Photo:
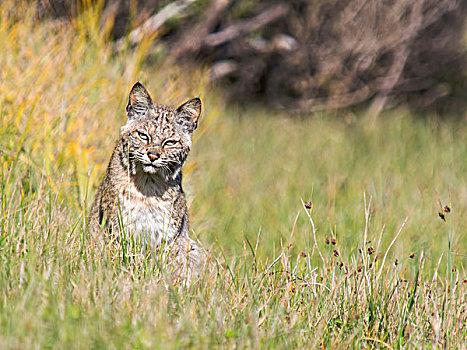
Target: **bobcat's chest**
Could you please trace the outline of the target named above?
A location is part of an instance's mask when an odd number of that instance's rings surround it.
[[[144,242],[156,246],[160,245],[161,241],[169,241],[176,237],[179,230],[174,215],[173,201],[168,198],[164,198],[157,195],[156,191],[147,193],[143,193],[129,185],[127,188],[123,188],[119,194],[122,222],[124,227],[128,232]]]

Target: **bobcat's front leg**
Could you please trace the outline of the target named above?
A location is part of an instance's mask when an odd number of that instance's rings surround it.
[[[172,262],[175,267],[175,272],[178,277],[187,279],[189,283],[198,277],[201,271],[202,263],[200,249],[197,243],[187,235],[180,235],[173,243],[171,249],[171,258]]]

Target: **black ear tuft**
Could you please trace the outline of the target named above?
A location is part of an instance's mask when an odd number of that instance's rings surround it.
[[[151,113],[153,106],[153,102],[149,94],[145,88],[141,83],[137,82],[132,88],[129,96],[129,100],[128,104],[126,108],[128,120],[137,119],[148,115]]]
[[[183,129],[187,132],[192,133],[197,127],[198,120],[201,113],[201,106],[202,106],[200,98],[193,98],[183,104],[177,108],[175,113],[176,115],[176,120],[178,124],[182,126]]]

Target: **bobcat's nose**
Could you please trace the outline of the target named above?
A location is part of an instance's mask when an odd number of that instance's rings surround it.
[[[153,162],[158,159],[160,158],[160,154],[158,152],[152,151],[148,151],[148,153],[147,154],[151,162]]]

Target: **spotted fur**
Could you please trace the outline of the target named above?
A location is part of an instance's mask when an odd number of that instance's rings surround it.
[[[155,105],[145,88],[138,82],[133,87],[130,93],[127,108],[127,123],[121,127],[119,139],[114,150],[106,173],[97,193],[90,215],[89,226],[91,234],[100,234],[102,225],[106,231],[112,234],[121,234],[125,230],[144,243],[155,249],[162,245],[170,247],[172,259],[179,266],[179,270],[192,274],[199,269],[200,257],[198,246],[189,236],[187,207],[184,193],[182,189],[182,167],[190,151],[192,133],[196,128],[201,109],[201,101],[197,98],[192,99],[175,109],[160,105]]]

